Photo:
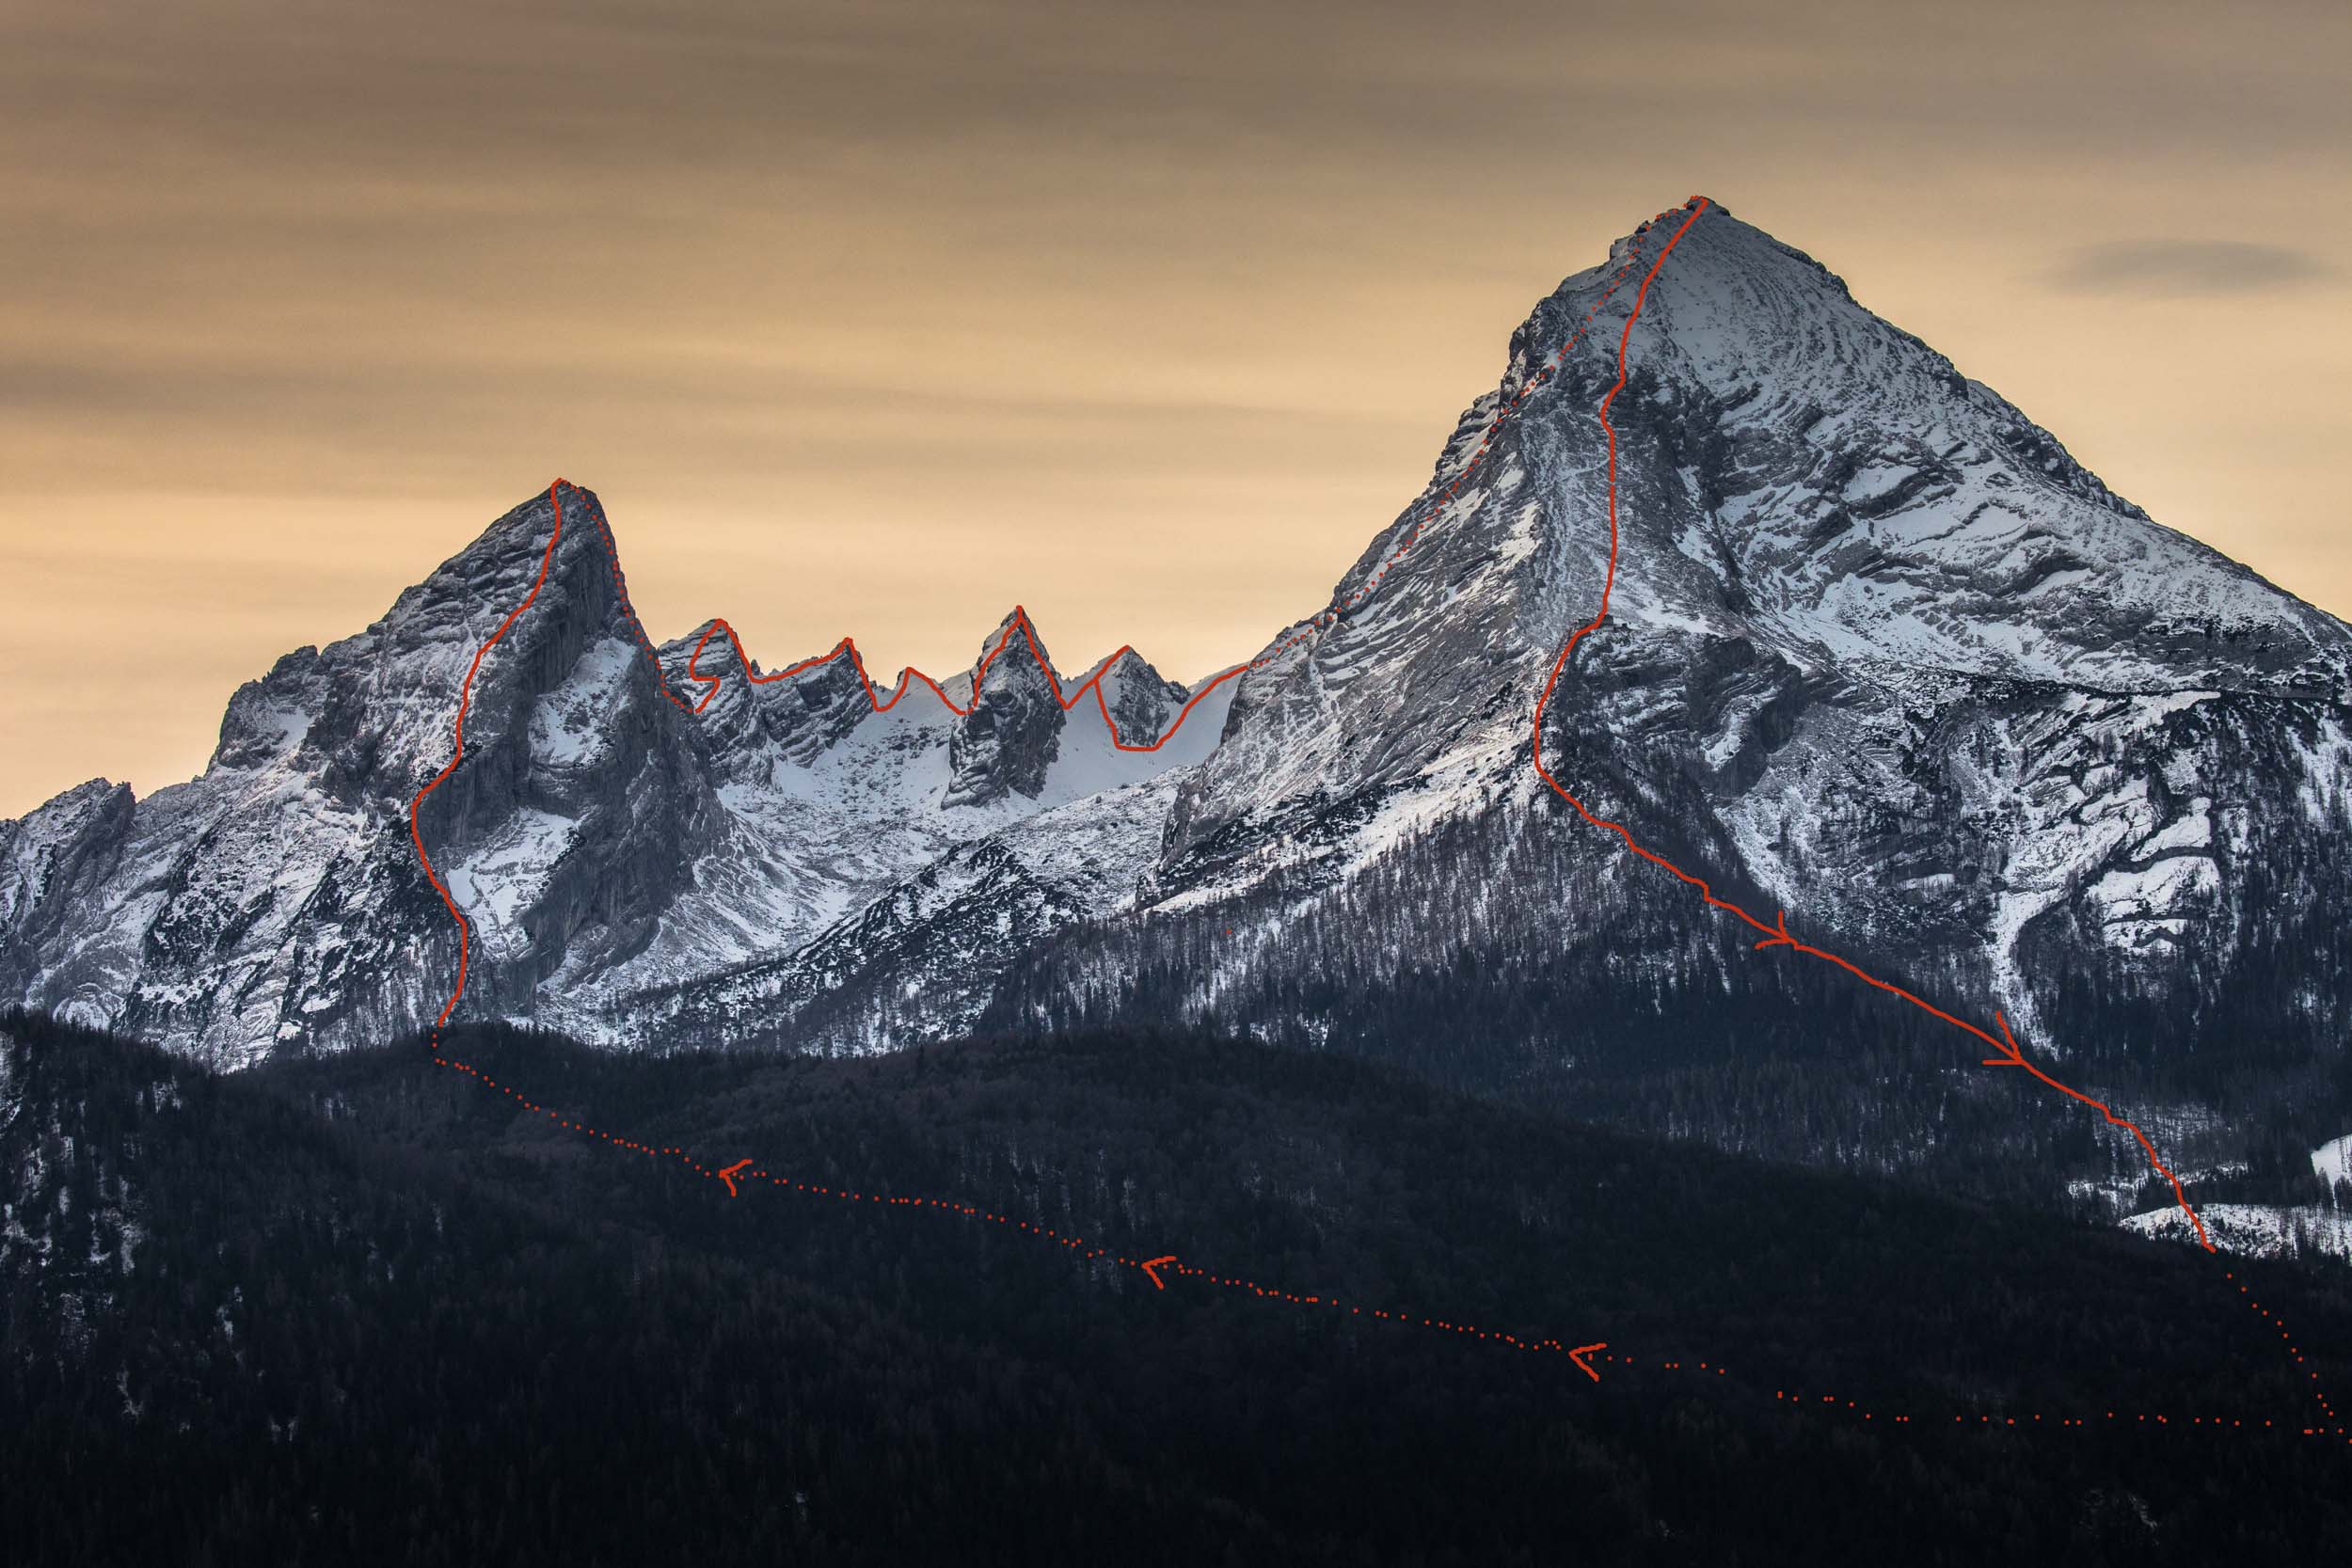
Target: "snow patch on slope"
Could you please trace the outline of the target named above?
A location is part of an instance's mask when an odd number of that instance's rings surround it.
[[[2225,1203],[2201,1205],[2198,1212],[2215,1246],[2226,1252],[2263,1258],[2292,1258],[2315,1255],[2352,1259],[2352,1215],[2315,1206],[2290,1207]],[[2122,1227],[2144,1236],[2196,1243],[2196,1230],[2178,1205],[2123,1218]]]

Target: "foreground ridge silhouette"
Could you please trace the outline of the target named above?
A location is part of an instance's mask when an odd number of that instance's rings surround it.
[[[1088,1243],[1085,1239],[950,1199],[852,1191],[806,1182],[757,1167],[749,1156],[715,1169],[680,1146],[654,1146],[574,1119],[522,1094],[471,1064],[444,1055],[441,1036],[465,993],[469,970],[470,925],[423,847],[419,822],[425,800],[464,761],[464,724],[482,661],[537,600],[564,534],[565,493],[582,494],[560,477],[548,488],[554,521],[531,589],[475,652],[461,686],[453,729],[453,752],[448,764],[414,794],[409,810],[412,842],[420,863],[459,930],[460,947],[456,980],[429,1033],[429,1053],[436,1064],[471,1078],[555,1124],[625,1151],[679,1164],[737,1197],[744,1183],[764,1182],[773,1189],[900,1211],[928,1211],[1017,1229],[1090,1260],[1104,1260],[1143,1275],[1160,1291],[1168,1276],[1249,1292],[1258,1299],[1450,1332],[1509,1349],[1564,1354],[1592,1381],[1600,1381],[1592,1357],[1627,1369],[1699,1370],[1728,1376],[1723,1365],[1666,1358],[1603,1355],[1607,1341],[1570,1346],[1556,1337],[1522,1336],[1428,1314],[1352,1305],[1328,1296],[1295,1292],[1181,1262],[1173,1253],[1139,1260]],[[1598,416],[1608,434],[1607,505],[1611,549],[1600,607],[1592,620],[1569,635],[1553,664],[1534,712],[1534,765],[1545,783],[1592,825],[1614,831],[1628,849],[1699,889],[1706,904],[1735,915],[1764,935],[1756,949],[1785,946],[1829,962],[1979,1037],[2002,1054],[1986,1060],[1987,1066],[2018,1066],[2058,1090],[2090,1104],[2137,1135],[2154,1167],[2167,1176],[2208,1252],[2217,1251],[2180,1187],[2137,1127],[2025,1061],[2000,1018],[2001,1039],[1821,949],[1801,942],[1787,931],[1785,911],[1771,926],[1712,893],[1707,882],[1642,847],[1622,825],[1594,816],[1544,768],[1541,740],[1542,715],[1570,655],[1582,639],[1604,623],[1618,554],[1616,434],[1607,410],[1626,384],[1626,356],[1632,327],[1668,255],[1711,204],[1694,196],[1680,209],[1689,214],[1657,253],[1642,280],[1617,343],[1617,378],[1599,404]],[[1125,744],[1100,691],[1100,679],[1129,649],[1123,647],[1101,664],[1090,678],[1060,702],[1067,712],[1091,689],[1114,742],[1125,751],[1152,751],[1166,743],[1200,698],[1224,680],[1268,663],[1291,647],[1318,636],[1361,602],[1419,538],[1490,451],[1495,435],[1582,339],[1609,297],[1641,261],[1640,239],[1678,209],[1671,209],[1641,226],[1628,258],[1571,338],[1490,421],[1467,464],[1422,515],[1383,565],[1354,593],[1335,601],[1294,635],[1249,663],[1225,672],[1203,685],[1159,740],[1146,747]],[[688,675],[706,689],[691,705],[672,689],[657,651],[630,606],[609,524],[593,498],[585,498],[608,560],[622,609],[665,697],[682,710],[699,714],[716,692],[721,676],[699,673],[695,662],[711,637],[723,628],[734,645],[745,678],[756,684],[787,679],[846,653],[877,712],[888,710],[919,678],[953,711],[962,714],[934,680],[911,667],[902,670],[887,703],[878,698],[851,640],[845,637],[831,653],[765,676],[755,673],[731,626],[715,618],[706,628],[688,662]],[[984,674],[1019,627],[1031,654],[1060,693],[1060,682],[1031,632],[1025,612],[1018,609],[975,673],[971,704],[977,705]],[[2241,1285],[2249,1307],[2274,1325],[2296,1365],[2305,1360],[2285,1327]],[[2060,1417],[2046,1423],[2039,1414],[2001,1418],[2000,1426],[2088,1426],[2090,1418]],[[1823,1394],[1820,1406],[1874,1423],[1882,1413]],[[2344,1434],[2325,1394],[2314,1386],[2312,1393],[2333,1428],[2301,1427],[2304,1437]],[[2138,1413],[2137,1423],[2221,1428],[2220,1417],[2175,1423],[2163,1414]],[[2266,1421],[2252,1429],[2233,1418],[2231,1430],[2293,1432]],[[1890,1425],[1919,1423],[1913,1415],[1885,1413]],[[1775,1394],[1813,1408],[1807,1397]],[[1996,1425],[1993,1416],[1979,1415],[1978,1425]],[[1967,1425],[1968,1417],[1955,1414],[1953,1423]],[[2125,1418],[2108,1410],[2106,1422]]]

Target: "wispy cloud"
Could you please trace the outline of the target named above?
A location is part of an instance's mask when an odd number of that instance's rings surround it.
[[[2051,286],[2064,292],[2166,295],[2251,293],[2299,286],[2331,276],[2333,269],[2314,255],[2286,247],[2245,241],[2149,238],[2102,243],[2079,247],[2043,276]]]

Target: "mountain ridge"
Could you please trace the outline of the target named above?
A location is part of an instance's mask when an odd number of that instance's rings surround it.
[[[855,1051],[954,1032],[980,1018],[1117,1015],[1147,974],[1178,1017],[1310,1042],[1329,1038],[1350,1001],[1301,1002],[1303,976],[1373,963],[1360,992],[1378,996],[1456,950],[1491,957],[1558,940],[1634,990],[1596,993],[1603,1017],[1680,970],[1711,973],[1705,933],[1605,960],[1580,926],[1685,919],[1570,841],[1559,870],[1507,869],[1542,807],[1522,750],[1541,669],[1602,593],[1600,366],[1569,352],[1589,333],[1630,331],[1622,285],[1653,240],[1645,224],[1544,299],[1514,336],[1502,380],[1467,409],[1424,490],[1343,575],[1328,606],[1193,692],[1120,649],[1073,687],[1017,606],[930,712],[875,693],[852,643],[763,677],[722,621],[657,647],[635,622],[599,502],[576,491],[595,528],[556,534],[561,487],[511,512],[356,640],[292,656],[233,700],[204,790],[122,806],[88,784],[7,829],[0,978],[70,1018],[151,1031],[229,1066],[292,1040],[359,1039],[418,1016],[416,992],[353,1000],[393,959],[453,963],[420,878],[382,863],[369,782],[438,765],[426,692],[451,693],[486,606],[514,602],[543,536],[554,614],[490,665],[463,768],[424,825],[484,942],[485,1010],[638,1047],[755,1038]],[[1610,626],[1588,640],[1544,745],[1597,811],[1720,879],[1739,902],[1808,909],[1807,927],[1925,990],[1991,997],[2035,1053],[2104,1062],[2065,987],[2193,997],[2126,1068],[2193,1048],[2201,1017],[2322,918],[2326,843],[2352,774],[2352,632],[2122,501],[2009,404],[1861,307],[1825,267],[1713,207],[1660,275],[1619,407],[1625,534]],[[1346,957],[1309,958],[1297,935],[1407,866],[1466,914]],[[2314,1053],[2343,1006],[2345,958],[2323,941],[2317,977],[2264,1016]],[[187,844],[260,819],[242,875],[193,889]],[[1511,1023],[1512,1045],[1576,1072],[1587,1023]],[[144,933],[56,925],[83,887]],[[734,680],[696,662],[723,627],[741,664]],[[124,851],[141,833],[175,865],[160,878]],[[1090,686],[1104,727],[1066,723]],[[1018,630],[1033,657],[991,677]],[[1433,834],[1478,846],[1433,862]]]

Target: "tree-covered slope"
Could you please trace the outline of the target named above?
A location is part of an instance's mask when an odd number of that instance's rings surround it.
[[[612,1059],[544,1036],[462,1035],[447,1049],[571,1121],[863,1195],[856,1203],[749,1183],[739,1199],[681,1164],[591,1139],[405,1047],[212,1079],[149,1050],[18,1014],[6,1023],[6,1382],[0,1482],[24,1561],[964,1561],[1884,1562],[2262,1560],[2352,1540],[2344,1443],[2302,1436],[2320,1388],[2352,1388],[2352,1293],[2342,1274],[2240,1263],[1901,1186],[1603,1132],[1426,1090],[1351,1062],[1225,1043],[1143,1037],[991,1042],[871,1060]],[[1178,1275],[1168,1286],[1019,1231],[1020,1221],[1323,1301],[1311,1307]],[[1370,1316],[1374,1307],[1610,1348],[1591,1383],[1563,1357]],[[871,1199],[945,1197],[1015,1224]]]

